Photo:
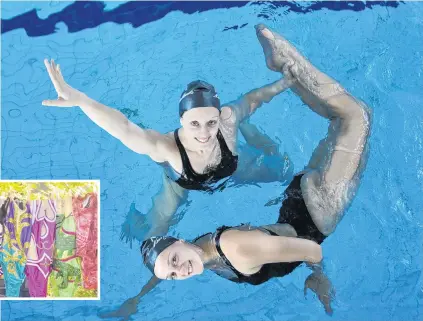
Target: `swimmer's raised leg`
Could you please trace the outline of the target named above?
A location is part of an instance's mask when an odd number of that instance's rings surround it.
[[[124,239],[132,245],[132,241],[135,239],[141,242],[145,239],[154,235],[165,235],[168,231],[170,226],[176,224],[182,217],[174,219],[174,215],[179,207],[186,201],[187,191],[172,181],[163,173],[163,184],[161,189],[153,199],[153,205],[149,212],[145,215],[136,210],[135,204],[131,204],[131,208],[121,229],[121,239]]]
[[[370,113],[365,104],[352,97],[338,82],[321,72],[296,50],[294,46],[281,36],[263,25],[256,26],[257,35],[263,47],[269,69],[283,71],[284,75],[295,80],[290,88],[314,111],[330,121],[327,137],[318,145],[309,163],[308,172],[302,177],[301,187],[307,207],[317,227],[326,235],[332,233],[356,191],[361,170],[366,159],[365,154],[366,146],[370,132]]]
[[[271,156],[279,154],[279,147],[278,143],[274,142],[270,137],[263,133],[259,131],[255,125],[251,124],[246,120],[240,124],[239,128],[243,136],[248,144],[254,147],[263,151],[265,155],[269,155]]]
[[[328,118],[332,118],[332,113],[325,105],[328,98],[333,96],[345,94],[346,91],[337,81],[320,71],[307,60],[304,56],[300,54],[296,48],[283,37],[269,28],[262,24],[256,26],[257,36],[263,48],[266,59],[267,66],[272,70],[282,72],[286,78],[293,80],[290,88],[301,97],[302,100],[314,111],[323,117]]]
[[[370,113],[365,104],[352,97],[338,82],[321,72],[296,50],[294,46],[281,36],[263,25],[257,25],[256,31],[266,57],[266,62],[269,68],[276,71],[282,71],[285,76],[294,80],[291,88],[313,111],[330,121],[327,137],[321,141],[313,153],[305,173],[301,179],[301,190],[309,212],[318,229],[326,235],[332,233],[352,200],[357,189],[361,172],[366,159],[366,147],[370,131]],[[317,294],[327,313],[332,314],[331,302],[333,298],[331,285],[328,279],[321,273],[314,272],[306,281],[304,289],[310,288]]]

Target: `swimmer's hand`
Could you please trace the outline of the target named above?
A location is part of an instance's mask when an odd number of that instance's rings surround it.
[[[317,296],[319,300],[323,305],[326,313],[329,315],[333,315],[333,310],[331,304],[334,299],[335,295],[335,291],[328,277],[324,274],[322,270],[316,270],[310,275],[309,275],[305,282],[304,289],[304,295],[307,296],[307,289],[311,289]]]
[[[140,302],[140,300],[143,296],[149,292],[162,281],[155,276],[154,275],[136,296],[131,298],[127,300],[116,310],[104,313],[100,313],[97,315],[101,318],[107,318],[120,317],[122,321],[127,321],[130,317],[138,312],[138,308],[137,307]]]
[[[138,312],[138,308],[137,307],[139,303],[140,299],[139,297],[134,297],[125,301],[117,310],[104,313],[99,313],[98,317],[103,318],[122,318],[119,320],[125,321],[129,320],[130,317]]]
[[[44,63],[48,73],[58,96],[57,100],[43,100],[42,105],[47,106],[65,107],[69,107],[80,106],[83,101],[88,97],[81,92],[73,88],[66,83],[61,73],[60,66],[55,63],[52,58],[50,62],[45,58]]]

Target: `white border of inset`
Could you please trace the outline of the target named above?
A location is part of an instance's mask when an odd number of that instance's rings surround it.
[[[20,183],[42,183],[49,182],[65,183],[69,182],[84,183],[88,182],[91,183],[97,183],[98,189],[98,204],[97,213],[98,221],[97,242],[98,246],[97,267],[97,283],[98,281],[97,297],[32,297],[0,297],[0,301],[19,301],[23,300],[34,301],[58,301],[62,300],[77,301],[84,301],[93,300],[97,301],[101,300],[100,296],[101,290],[100,266],[101,248],[100,238],[101,230],[101,219],[100,215],[101,211],[101,189],[100,180],[70,180],[54,179],[48,180],[28,179],[23,180],[0,180],[0,184],[3,183],[13,183],[11,182]],[[1,314],[0,315],[0,321],[1,319]],[[0,312],[1,313],[1,307]]]

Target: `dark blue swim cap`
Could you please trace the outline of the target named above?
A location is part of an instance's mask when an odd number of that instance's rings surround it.
[[[182,94],[179,103],[179,113],[181,117],[185,112],[191,109],[201,107],[214,107],[220,110],[220,101],[218,96],[213,86],[204,81],[197,80],[188,84],[187,88]]]
[[[160,253],[168,247],[179,240],[170,236],[160,236],[158,237],[152,237],[144,241],[143,242],[140,249],[142,257],[143,257],[143,261],[146,267],[154,274],[154,268],[156,260]]]

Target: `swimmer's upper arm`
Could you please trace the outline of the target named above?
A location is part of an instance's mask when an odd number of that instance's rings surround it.
[[[306,261],[314,263],[322,261],[322,250],[320,245],[313,241],[296,237],[274,236],[270,235],[258,230],[243,232],[244,235],[239,238],[239,253],[251,262],[248,262],[253,266],[257,266],[269,263],[290,262]]]
[[[137,153],[146,155],[153,159],[154,161],[159,162],[163,162],[167,160],[167,155],[169,144],[169,137],[158,132],[153,130],[148,129],[144,129],[131,122],[128,120],[125,125],[122,129],[120,134],[117,138],[126,146]]]
[[[271,101],[275,96],[289,88],[292,84],[292,79],[281,78],[281,79],[256,89],[254,89],[243,95],[235,101],[227,104],[232,110],[237,123],[240,123],[254,113],[256,109],[260,107],[263,103],[267,103]]]
[[[228,116],[227,117],[223,116],[224,120],[235,124],[235,123],[239,124],[240,123],[244,120],[249,117],[252,112],[250,105],[246,99],[242,96],[237,100],[224,104],[222,108],[222,114],[223,112],[223,108],[227,107],[230,111]]]

